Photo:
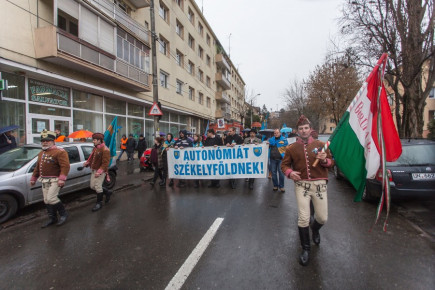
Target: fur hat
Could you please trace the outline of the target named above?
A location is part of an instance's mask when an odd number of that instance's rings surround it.
[[[104,139],[104,135],[101,133],[95,133],[92,135],[92,139],[95,139],[103,141]]]
[[[308,118],[303,115],[301,115],[297,123],[296,127],[297,127],[308,124],[311,128],[311,123],[308,119]]]
[[[49,131],[45,129],[41,132],[41,141],[54,141],[56,138],[56,133],[51,131]]]

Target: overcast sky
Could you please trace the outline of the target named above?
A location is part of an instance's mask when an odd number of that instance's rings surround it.
[[[261,94],[256,101],[257,107],[266,104],[268,109],[274,110],[284,108],[282,96],[285,89],[294,78],[301,80],[307,77],[314,68],[323,61],[328,47],[330,47],[330,39],[337,35],[338,28],[337,19],[340,15],[340,10],[344,0],[273,0],[269,1],[261,0],[196,0],[199,7],[203,7],[203,14],[234,64],[238,69],[249,91],[253,90],[255,94]]]

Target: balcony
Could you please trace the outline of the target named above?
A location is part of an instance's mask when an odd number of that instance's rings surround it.
[[[149,45],[150,43],[150,33],[146,30],[144,26],[137,22],[124,12],[119,6],[108,0],[88,0],[92,5],[98,9],[105,15],[114,20],[123,28],[131,32],[139,39]],[[148,7],[150,5],[148,0],[134,0],[130,2],[138,8]]]
[[[216,100],[220,102],[224,102],[228,104],[231,104],[231,102],[230,98],[226,93],[222,91],[218,91],[215,96]]]
[[[224,56],[223,54],[217,54],[215,58],[216,62],[216,63],[219,67],[224,68],[229,71],[231,70],[231,68]]]
[[[89,75],[111,82],[119,84],[129,89],[139,92],[147,92],[151,91],[150,82],[151,84],[151,76],[147,73],[115,56],[100,49],[74,36],[67,34],[60,30],[58,31],[54,25],[35,29],[35,50],[36,58],[44,60]]]
[[[223,72],[217,72],[215,76],[216,82],[226,90],[232,89],[231,88],[231,84],[229,80],[221,73]]]

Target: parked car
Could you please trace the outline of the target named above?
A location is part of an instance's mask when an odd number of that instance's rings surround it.
[[[30,180],[37,161],[37,156],[41,149],[40,145],[33,144],[16,148],[2,154],[0,160],[0,223],[4,222],[16,214],[17,210],[26,206],[43,200],[43,195],[40,181],[33,186],[30,185]],[[89,158],[94,146],[92,143],[57,143],[56,145],[66,150],[68,154],[70,163],[70,169],[67,180],[64,187],[60,191],[60,195],[83,189],[88,188],[90,183],[91,171],[89,167],[83,167],[83,163]],[[110,183],[105,180],[104,186],[110,189],[115,186],[117,173],[117,167],[114,165],[109,168]]]
[[[420,198],[435,198],[435,142],[428,140],[407,140],[401,140],[402,146],[402,154],[399,159],[394,162],[387,162],[386,166],[391,188],[391,199],[419,197]],[[382,191],[382,175],[381,170],[378,170],[375,179],[367,179],[365,190],[363,194],[363,199],[367,201],[375,200],[380,198]],[[344,177],[340,170],[335,166],[333,170],[335,176],[338,178]]]

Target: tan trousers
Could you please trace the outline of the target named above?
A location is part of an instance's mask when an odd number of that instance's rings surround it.
[[[106,174],[107,173],[102,173],[99,177],[95,177],[96,172],[97,172],[96,170],[92,170],[90,183],[90,187],[91,189],[96,191],[96,193],[102,193],[103,191],[103,187],[102,187]]]
[[[297,201],[298,207],[298,227],[308,227],[310,219],[310,201],[312,200],[314,208],[316,221],[321,224],[325,224],[327,220],[328,216],[327,199],[327,185],[326,180],[320,180],[316,181],[299,181],[295,182],[295,193]]]
[[[42,184],[42,189],[44,201],[45,204],[48,204],[52,205],[56,204],[60,202],[60,200],[58,197],[59,192],[61,188],[58,185],[58,178],[40,178],[39,180]]]

